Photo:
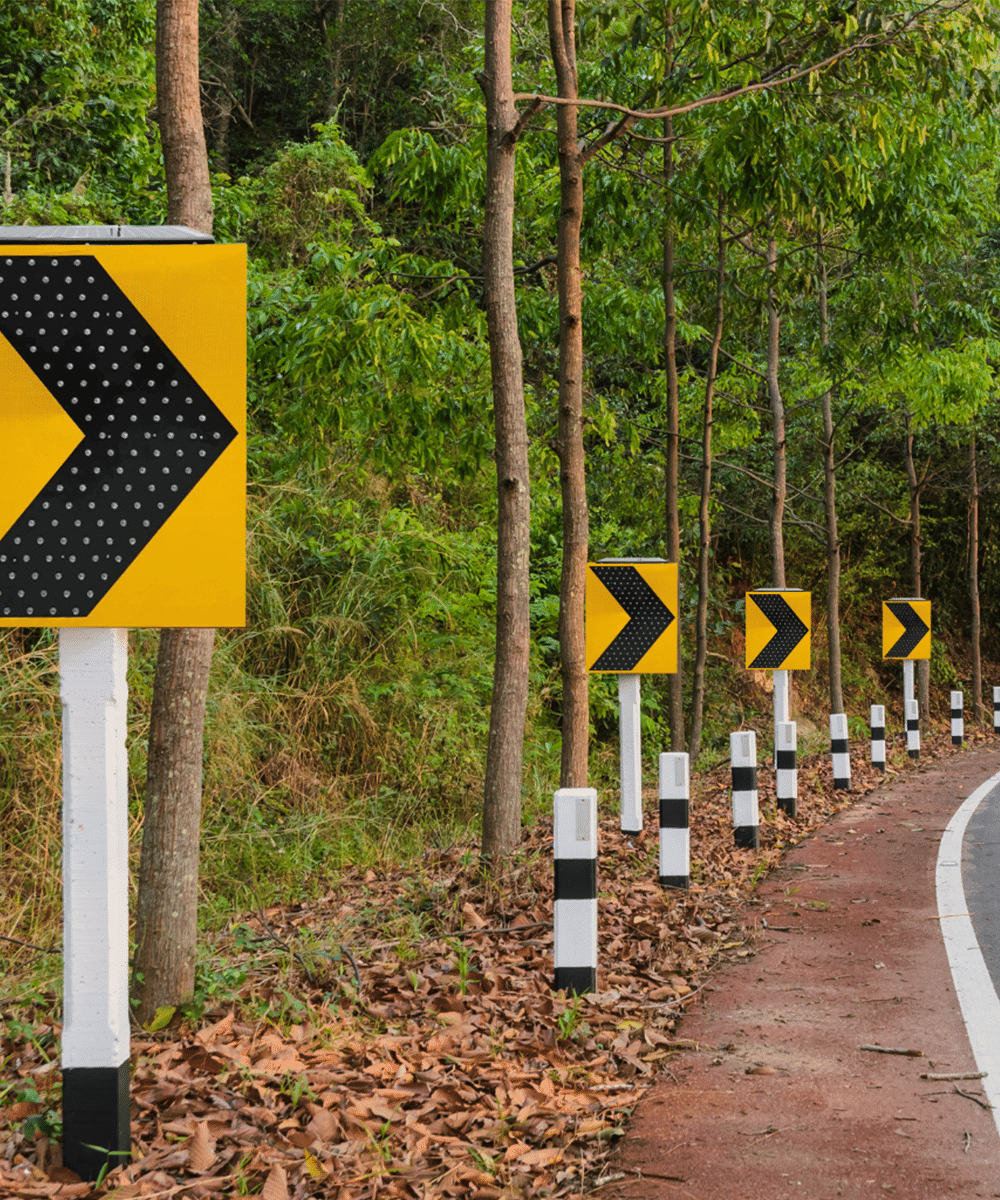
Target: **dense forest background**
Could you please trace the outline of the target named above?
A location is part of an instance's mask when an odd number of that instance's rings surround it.
[[[658,751],[688,744],[707,767],[726,757],[731,729],[770,726],[769,678],[743,668],[743,593],[777,578],[776,530],[785,582],[813,591],[813,668],[794,679],[800,746],[823,742],[831,699],[827,603],[836,549],[843,705],[860,737],[872,702],[899,703],[900,666],[881,662],[881,600],[919,593],[935,602],[929,716],[944,716],[951,686],[987,703],[1000,666],[976,667],[978,644],[995,660],[1000,617],[996,409],[998,217],[994,29],[975,5],[932,5],[904,32],[890,6],[790,4],[773,11],[737,4],[578,3],[575,39],[579,96],[643,113],[789,75],[795,63],[832,60],[828,70],[658,119],[592,106],[579,109],[579,144],[587,149],[581,234],[584,418],[590,556],[669,557],[668,408],[676,396],[684,716],[671,715],[666,678],[644,680],[643,735],[648,779]],[[249,624],[219,634],[209,699],[203,853],[206,909],[299,896],[346,862],[387,862],[454,839],[479,821],[492,680],[496,586],[496,487],[481,256],[485,181],[482,6],[472,0],[206,0],[201,6],[202,105],[213,175],[216,239],[249,243]],[[6,4],[0,14],[0,224],[162,223],[166,209],[157,127],[152,0],[54,0]],[[532,658],[524,782],[526,823],[548,808],[559,780],[562,700],[559,631],[562,524],[556,240],[561,194],[554,104],[527,123],[517,143],[515,262],[532,469]],[[32,940],[59,918],[59,728],[56,650],[52,631],[3,632],[0,762],[5,897],[12,933]],[[558,94],[541,5],[515,4],[515,92]],[[156,631],[132,631],[130,760],[138,831]],[[613,678],[590,681],[591,779],[614,802],[618,710]]]

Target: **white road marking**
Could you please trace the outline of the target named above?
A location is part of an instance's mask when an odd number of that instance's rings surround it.
[[[1000,1025],[1000,1002],[977,940],[968,911],[961,871],[962,843],[967,824],[980,804],[1000,782],[999,771],[974,791],[954,813],[942,836],[936,866],[936,891],[940,917],[952,918],[940,924],[955,987],[977,1068],[987,1073],[982,1082],[987,1099],[993,1105],[992,1116],[1000,1134],[1000,1041],[996,1038]]]

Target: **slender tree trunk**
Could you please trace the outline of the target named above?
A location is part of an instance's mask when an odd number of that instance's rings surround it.
[[[579,145],[576,106],[559,104],[557,115],[558,151],[560,171],[560,209],[557,256],[560,332],[559,357],[559,410],[557,444],[560,466],[563,548],[559,623],[562,681],[562,741],[561,782],[563,787],[583,787],[587,781],[589,726],[588,680],[584,637],[584,603],[589,534],[589,517],[586,492],[583,434],[583,347],[580,236],[583,208],[583,165]],[[549,42],[560,98],[578,98],[575,47],[575,0],[548,0]]]
[[[978,560],[979,554],[979,491],[976,435],[974,431],[970,435],[969,454],[970,498],[969,505],[969,581],[971,620],[970,632],[972,656],[972,670],[973,718],[977,723],[982,721],[984,716],[981,647],[981,623]]]
[[[219,85],[215,90],[214,102],[216,110],[208,124],[212,135],[212,166],[215,171],[230,174],[229,136],[234,106],[235,65],[238,33],[241,17],[234,0],[230,0],[217,7],[220,23],[214,57],[216,61],[215,67]]]
[[[677,318],[674,285],[674,259],[675,249],[671,184],[674,171],[672,148],[673,127],[672,116],[663,120],[665,193],[665,222],[663,246],[663,288],[665,313],[664,350],[667,390],[665,484],[667,540],[667,559],[680,564],[679,460],[679,394],[676,349]],[[669,706],[672,752],[683,752],[685,745],[682,657],[679,643],[677,672],[669,676]]]
[[[198,856],[202,792],[203,730],[209,675],[215,630],[171,629],[162,631],[157,661],[147,757],[147,781],[136,916],[136,975],[142,977],[138,990],[138,1020],[146,1024],[160,1005],[177,1006],[193,994],[197,938]]]
[[[689,752],[692,761],[696,761],[700,753],[705,693],[705,678],[707,658],[707,627],[709,600],[711,535],[710,512],[714,391],[717,373],[718,354],[722,339],[724,315],[725,249],[723,225],[723,202],[720,198],[718,210],[715,323],[707,370],[703,414],[702,473],[699,512],[699,540],[698,591],[696,621],[696,648],[693,678],[691,725]]]
[[[918,479],[913,453],[913,435],[909,413],[905,417],[904,459],[909,491],[910,513],[909,519],[910,533],[911,584],[913,597],[921,597],[921,573],[922,569],[921,556],[920,503],[924,480]],[[916,671],[918,698],[921,720],[929,720],[929,660],[919,660]]]
[[[485,66],[480,80],[487,104],[487,171],[483,253],[485,302],[489,336],[495,428],[498,506],[496,650],[483,808],[482,855],[501,874],[507,857],[520,841],[523,743],[528,694],[530,505],[527,430],[513,272],[514,179],[517,114],[513,98],[511,66],[511,0],[487,0],[485,7]]]
[[[914,596],[921,597],[921,549],[920,526],[920,501],[924,480],[918,481],[913,458],[913,440],[909,413],[905,417],[906,447],[906,467],[910,490],[911,568]],[[917,696],[921,720],[929,720],[930,715],[929,660],[919,660],[916,668]],[[912,253],[910,257],[911,281],[911,304],[913,316],[912,326],[915,334],[919,334],[919,297]]]
[[[780,323],[775,287],[777,264],[776,238],[769,236],[766,253],[768,337],[766,371],[768,393],[772,412],[773,450],[773,488],[770,529],[770,543],[772,562],[772,586],[779,588],[786,587],[783,536],[783,521],[787,492],[785,436],[785,417],[778,376],[780,349]]]
[[[137,990],[139,1021],[146,1022],[160,1005],[179,1005],[193,993],[197,932],[197,904],[205,709],[214,629],[164,629],[161,634],[151,712],[144,824],[136,918],[136,976],[142,980]],[[200,102],[197,0],[158,0],[156,30],[157,102],[168,194],[167,222],[212,233],[213,207]]]
[[[825,510],[828,570],[827,611],[828,653],[831,713],[845,712],[842,685],[841,648],[839,602],[841,563],[836,504],[835,434],[832,411],[832,393],[829,389],[822,397],[824,472],[824,504]],[[827,301],[827,273],[821,238],[818,249],[820,274],[819,303],[820,336],[821,346],[826,347],[829,341]]]
[[[212,232],[213,206],[200,101],[198,0],[158,0],[156,7],[156,56],[157,118],[160,129],[168,196],[168,223],[184,224],[203,232]]]

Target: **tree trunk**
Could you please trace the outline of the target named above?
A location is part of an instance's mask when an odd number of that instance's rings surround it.
[[[580,235],[583,207],[583,167],[577,131],[577,108],[561,104],[556,112],[560,177],[560,214],[558,227],[557,264],[560,329],[559,356],[559,406],[557,444],[562,502],[562,562],[559,623],[562,684],[562,729],[561,786],[581,787],[587,784],[589,725],[589,706],[584,631],[584,604],[589,535],[589,517],[586,493],[583,435],[583,349]],[[574,0],[548,0],[549,42],[560,98],[577,99]]]
[[[168,194],[168,224],[183,224],[203,232],[212,232],[213,206],[200,101],[198,0],[158,0],[156,8],[156,63],[157,109]]]
[[[770,543],[772,562],[772,585],[777,588],[786,587],[783,536],[783,519],[787,492],[784,412],[778,377],[780,346],[779,340],[780,322],[774,284],[777,267],[776,239],[772,236],[768,239],[766,255],[768,335],[766,372],[768,393],[772,412],[773,449],[773,490],[770,527]]]
[[[828,564],[827,605],[828,658],[831,713],[845,713],[842,684],[839,596],[841,563],[836,504],[835,433],[832,412],[832,392],[828,390],[822,397],[824,472],[824,499]],[[818,246],[820,275],[819,303],[820,339],[822,347],[828,346],[827,275],[821,239]]]
[[[673,123],[671,116],[663,120],[665,192],[665,223],[663,247],[663,285],[665,316],[664,337],[664,353],[667,389],[665,487],[667,539],[667,559],[680,564],[679,466],[679,395],[676,350],[676,332],[677,322],[674,286],[674,252],[673,203],[671,184],[674,168],[672,150]],[[669,712],[672,752],[683,752],[685,744],[682,658],[679,638],[677,672],[669,676]]]
[[[698,593],[696,619],[696,648],[693,678],[691,728],[689,754],[692,762],[697,761],[700,751],[705,693],[705,678],[707,659],[707,626],[709,601],[711,532],[710,511],[714,390],[717,373],[718,354],[722,338],[724,314],[725,246],[723,226],[723,203],[720,199],[718,212],[715,325],[710,349],[706,380],[703,416],[702,475],[699,512],[699,542]]]
[[[485,301],[490,349],[495,428],[498,506],[496,650],[483,808],[482,855],[497,874],[520,839],[523,740],[528,695],[530,507],[527,428],[523,389],[522,355],[517,322],[513,268],[514,181],[517,116],[513,98],[511,66],[511,0],[487,0],[485,11],[485,66],[480,81],[485,95],[487,118],[487,171],[483,252]]]
[[[971,620],[970,636],[971,640],[972,666],[973,719],[978,723],[984,718],[981,647],[981,622],[978,566],[979,548],[978,518],[979,514],[979,491],[976,434],[971,432],[969,449],[970,500],[969,505],[969,581]]]
[[[178,1005],[192,995],[197,937],[197,907],[204,720],[214,629],[168,629],[162,630],[155,677],[147,763],[146,800],[137,907],[135,972],[143,979],[137,990],[139,1020],[145,1023],[160,1005]],[[159,0],[157,7],[157,105],[168,192],[167,222],[212,233],[213,207],[200,103],[197,0]]]
[[[237,52],[237,43],[241,17],[234,0],[217,5],[219,25],[213,54],[217,83],[212,100],[216,108],[207,124],[211,133],[212,145],[212,169],[228,175],[230,171],[229,135],[234,107],[235,67]]]
[[[178,1005],[193,994],[197,933],[198,857],[202,788],[203,729],[214,629],[169,629],[162,632],[156,670],[147,759],[147,782],[136,917],[136,973],[140,976],[138,1020],[146,1024],[160,1005]]]
[[[913,454],[913,437],[909,413],[904,416],[905,425],[904,458],[909,490],[910,512],[909,522],[910,532],[911,585],[913,597],[921,597],[921,555],[920,504],[923,481],[918,479]],[[929,660],[919,660],[916,673],[920,720],[929,720]]]

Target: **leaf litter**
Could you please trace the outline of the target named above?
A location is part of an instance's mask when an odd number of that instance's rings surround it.
[[[860,745],[852,750],[853,793],[833,793],[829,755],[802,756],[797,819],[776,810],[772,771],[760,771],[761,849],[734,849],[727,763],[695,779],[691,807],[692,885],[688,893],[658,887],[658,829],[650,823],[639,836],[621,834],[616,815],[599,822],[599,990],[584,998],[552,992],[552,821],[528,829],[515,864],[499,884],[480,876],[473,846],[455,845],[413,867],[380,874],[350,870],[319,900],[244,913],[214,950],[247,974],[230,1002],[156,1032],[138,1031],[132,1039],[132,1162],[112,1168],[97,1189],[61,1165],[61,1149],[38,1116],[58,1109],[59,1061],[46,1058],[45,1042],[57,1042],[60,1026],[39,1006],[3,1036],[0,1099],[16,1098],[0,1110],[0,1197],[188,1198],[248,1195],[270,1200],[399,1198],[493,1200],[582,1196],[599,1180],[638,1100],[684,1047],[676,1027],[719,961],[752,955],[756,921],[742,912],[758,880],[794,845],[831,815],[882,782]],[[951,753],[947,734],[925,736],[923,760]]]

